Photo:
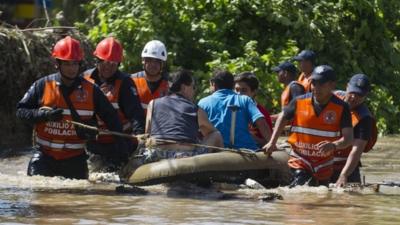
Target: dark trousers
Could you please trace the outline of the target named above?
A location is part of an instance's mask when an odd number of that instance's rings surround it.
[[[137,141],[136,143],[129,140],[123,140],[119,142],[109,143],[99,143],[95,141],[89,141],[87,144],[87,149],[88,153],[100,156],[102,161],[105,166],[101,171],[109,172],[113,172],[118,171],[120,167],[127,163],[130,156],[136,149],[138,145]]]
[[[291,168],[290,170],[292,177],[291,184],[290,182],[289,188],[292,188],[296,186],[308,185],[309,186],[321,186],[319,185],[328,186],[329,184],[329,180],[323,181],[316,180],[312,175],[312,174],[305,170],[299,169],[295,169]]]
[[[348,183],[361,183],[360,167],[360,163],[348,177],[347,180]],[[331,183],[336,183],[336,182],[340,175],[341,171],[341,170],[337,171],[334,171],[334,172],[331,178]]]
[[[85,154],[63,160],[56,160],[50,156],[46,155],[40,151],[34,152],[34,154],[29,163],[27,172],[28,176],[32,176],[37,175],[53,177],[54,176],[60,176],[71,179],[87,179],[88,177],[87,155]]]

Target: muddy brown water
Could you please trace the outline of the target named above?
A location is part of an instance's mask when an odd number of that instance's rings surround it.
[[[136,195],[128,190],[124,193],[118,193],[114,190],[119,184],[104,181],[117,181],[114,174],[91,174],[90,181],[40,177],[26,177],[26,169],[31,153],[26,152],[18,155],[8,154],[0,159],[0,224],[400,224],[400,187],[393,187],[381,186],[379,192],[367,188],[362,190],[329,189],[325,187],[302,187],[291,189],[284,187],[269,190],[244,188],[229,190],[225,187],[223,192],[195,187],[190,185],[172,186],[159,185],[143,187],[148,191],[148,195]],[[366,182],[400,181],[400,136],[382,137],[373,151],[363,155],[362,161],[363,165],[362,172],[366,178]],[[283,200],[260,201],[259,197],[266,193],[275,193],[282,196]]]

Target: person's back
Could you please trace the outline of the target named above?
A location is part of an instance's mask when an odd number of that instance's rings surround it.
[[[158,139],[173,140],[188,143],[197,143],[198,132],[199,128],[197,116],[198,107],[190,101],[182,96],[177,94],[173,94],[157,99],[153,99],[152,116],[152,125],[150,129],[150,136]]]
[[[255,150],[258,148],[248,129],[248,123],[256,123],[257,120],[264,117],[258,109],[254,101],[250,97],[238,94],[233,91],[234,80],[232,75],[228,72],[219,72],[214,77],[211,83],[217,90],[211,95],[200,100],[198,104],[207,114],[210,121],[222,134],[225,146],[236,148],[246,148]],[[218,85],[219,82],[228,83],[226,87],[220,84]],[[233,114],[236,114],[236,121],[232,121]],[[231,132],[234,127],[234,134],[231,138]],[[238,107],[235,113],[233,107]],[[267,129],[266,124],[262,129]],[[232,146],[232,142],[232,137],[234,142]]]
[[[203,137],[201,144],[209,146],[223,147],[222,137],[218,131],[208,120],[205,112],[197,107],[193,102],[194,94],[194,82],[191,72],[186,70],[179,70],[169,76],[170,87],[169,88],[170,95],[160,98],[152,100],[149,104],[146,119],[146,133],[150,135],[150,144],[147,144],[143,154],[145,157],[144,161],[149,162],[156,161],[161,159],[186,157],[206,153],[210,150],[206,148],[193,145],[199,143],[199,130]]]

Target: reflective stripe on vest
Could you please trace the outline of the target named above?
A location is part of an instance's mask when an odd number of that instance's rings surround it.
[[[146,110],[147,110],[148,106],[148,104],[141,103],[142,108]]]
[[[302,133],[302,134],[306,134],[323,137],[331,137],[331,138],[335,137],[339,137],[341,136],[341,132],[327,131],[320,130],[309,128],[300,127],[296,126],[292,126],[291,128],[291,132]]]
[[[309,168],[313,173],[316,173],[321,169],[325,167],[333,165],[334,161],[333,159],[314,167],[312,165],[309,161],[299,155],[294,151],[292,150],[289,155],[295,158],[297,158],[303,161]]]
[[[36,143],[41,145],[55,150],[60,149],[64,150],[69,149],[83,149],[85,146],[85,144],[79,143],[60,143],[47,141],[42,139],[38,137],[35,138]]]
[[[334,157],[334,162],[338,162],[347,161],[347,157]]]
[[[120,108],[118,103],[114,102],[111,103],[114,109],[118,110]]]
[[[92,116],[94,115],[94,111],[92,110],[75,110],[78,114],[78,115],[82,117],[85,116]],[[66,115],[71,115],[71,113],[69,109],[63,109],[63,113],[61,114]]]

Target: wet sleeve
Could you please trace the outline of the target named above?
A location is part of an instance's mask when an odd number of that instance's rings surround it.
[[[43,91],[44,86],[44,82],[40,82],[42,81],[40,80],[32,84],[28,91],[25,94],[21,100],[17,103],[17,107],[16,116],[20,119],[27,122],[32,123],[32,124],[40,122],[45,121],[44,115],[44,111],[39,110],[40,106],[40,102]]]
[[[343,111],[340,124],[342,130],[344,128],[352,127],[351,114],[349,107],[347,104],[343,104]]]
[[[371,117],[366,117],[359,121],[359,122],[354,128],[354,139],[359,139],[368,141],[371,137],[372,133],[372,125],[373,121]]]
[[[297,100],[296,99],[292,99],[288,105],[283,108],[283,118],[286,120],[292,120],[294,117],[296,109],[296,104]]]
[[[140,100],[137,94],[136,87],[131,79],[128,77],[123,80],[120,91],[118,103],[121,110],[125,116],[132,124],[132,129],[134,134],[143,134],[145,129],[145,118],[144,111],[141,105]]]
[[[295,99],[298,96],[305,94],[305,90],[303,86],[297,83],[293,83],[290,87],[290,95],[291,99]]]
[[[94,108],[95,112],[101,119],[106,125],[109,130],[118,132],[122,132],[122,126],[120,120],[119,120],[117,112],[97,85],[94,85],[94,91],[93,95],[94,103]]]

